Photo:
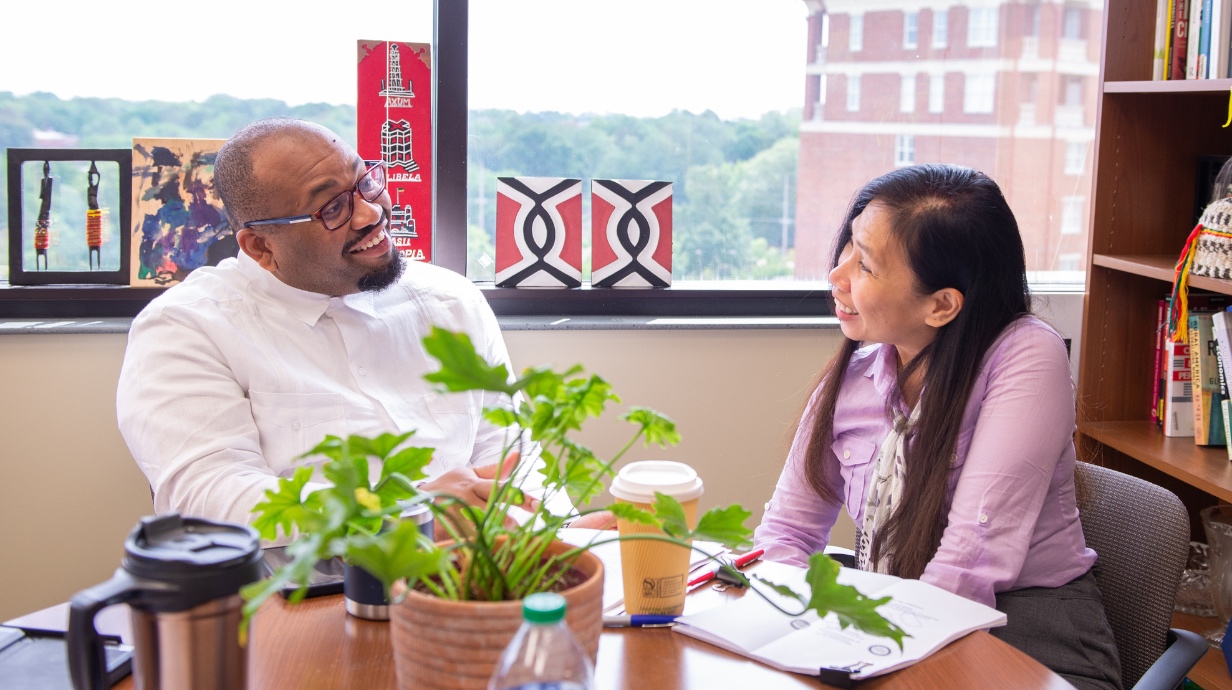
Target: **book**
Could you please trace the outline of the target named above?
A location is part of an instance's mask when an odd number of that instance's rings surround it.
[[[1194,436],[1194,416],[1189,344],[1184,343],[1168,341],[1165,356],[1166,365],[1164,389],[1162,393],[1164,406],[1163,429],[1165,436],[1174,437]]]
[[[1196,79],[1204,79],[1209,78],[1208,68],[1212,27],[1211,17],[1212,13],[1212,0],[1201,0],[1201,16],[1198,35],[1199,39],[1198,52],[1198,63],[1196,73]]]
[[[1187,54],[1187,31],[1189,0],[1173,0],[1172,34],[1169,69],[1170,79],[1177,80],[1185,79],[1185,66]]]
[[[1167,62],[1168,52],[1171,35],[1171,20],[1172,0],[1157,0],[1156,28],[1152,67],[1152,80],[1163,80],[1167,76],[1164,67]]]
[[[1219,384],[1217,344],[1213,331],[1213,314],[1200,312],[1192,314],[1189,319],[1189,335],[1194,415],[1194,433],[1195,445],[1212,446],[1226,446],[1221,392]]]
[[[1211,20],[1210,56],[1208,65],[1209,73],[1209,78],[1225,78],[1229,75],[1228,62],[1229,42],[1232,37],[1232,7],[1228,7],[1227,0],[1215,0],[1212,5]]]
[[[1186,44],[1185,79],[1198,79],[1197,72],[1199,61],[1199,53],[1201,20],[1203,0],[1189,0],[1187,13]]]
[[[901,651],[893,640],[866,634],[852,626],[842,629],[834,613],[822,618],[810,611],[796,617],[779,612],[754,591],[733,602],[678,618],[673,630],[788,672],[817,676],[842,673],[854,681],[877,676],[911,665],[972,631],[1005,625],[1006,614],[918,580],[843,568],[838,578],[840,583],[854,586],[867,597],[892,597],[878,612],[907,632]],[[763,563],[755,574],[803,593],[808,592],[803,569],[776,563]],[[777,594],[755,582],[755,586],[788,610],[799,610],[800,603]]]
[[[1150,416],[1153,423],[1160,426],[1163,414],[1161,392],[1163,384],[1163,355],[1166,345],[1167,315],[1167,300],[1160,299],[1157,303],[1157,313],[1156,326],[1154,334],[1152,390]]]
[[[1212,314],[1212,327],[1216,339],[1218,355],[1216,359],[1218,363],[1221,378],[1222,408],[1224,419],[1225,440],[1229,441],[1228,447],[1229,459],[1232,460],[1232,396],[1229,391],[1227,381],[1227,374],[1232,371],[1232,320],[1228,316],[1227,312],[1222,311]]]

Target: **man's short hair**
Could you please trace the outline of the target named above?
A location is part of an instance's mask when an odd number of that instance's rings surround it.
[[[240,129],[220,149],[215,159],[214,182],[217,192],[223,203],[232,227],[237,233],[246,222],[261,219],[265,212],[264,206],[265,194],[255,177],[253,169],[253,155],[262,143],[276,136],[301,137],[308,133],[323,134],[323,128],[308,122],[291,118],[270,118],[256,121]]]

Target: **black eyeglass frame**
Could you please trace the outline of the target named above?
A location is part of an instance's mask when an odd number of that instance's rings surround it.
[[[384,193],[387,187],[388,179],[385,173],[385,161],[378,161],[368,167],[352,187],[331,198],[315,212],[310,214],[250,221],[243,224],[242,228],[249,228],[255,226],[304,223],[319,220],[326,229],[331,232],[339,229],[349,222],[354,213],[354,195],[358,193],[367,202],[374,202]],[[330,227],[323,219],[322,212],[339,198],[345,196],[348,206],[347,212],[336,226]],[[370,198],[360,190],[360,185],[376,171],[380,169],[380,187]]]

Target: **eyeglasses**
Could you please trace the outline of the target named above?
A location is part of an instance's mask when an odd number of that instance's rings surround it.
[[[383,161],[370,166],[351,188],[335,196],[314,213],[306,215],[257,220],[244,223],[243,228],[265,225],[307,223],[318,219],[328,231],[334,231],[345,225],[352,217],[354,205],[353,200],[354,194],[358,192],[365,201],[374,202],[379,198],[386,188],[386,176],[385,165]]]

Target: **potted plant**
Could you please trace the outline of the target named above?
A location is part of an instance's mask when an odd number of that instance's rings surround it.
[[[639,441],[666,447],[679,441],[673,422],[653,410],[634,406],[621,416],[635,428],[632,437],[615,456],[605,461],[571,438],[587,419],[601,416],[609,402],[620,401],[607,382],[576,367],[560,373],[549,368],[529,369],[512,383],[504,365],[491,366],[477,354],[468,336],[436,328],[423,340],[426,351],[441,362],[441,369],[424,377],[447,391],[494,391],[508,396],[508,406],[484,409],[487,421],[509,430],[503,458],[517,451],[539,457],[542,493],[530,516],[514,520],[515,508],[524,504],[526,471],[500,472],[485,506],[471,506],[458,498],[418,489],[433,449],[407,446],[414,433],[327,438],[305,456],[326,456],[322,472],[332,486],[302,495],[314,469],[306,466],[280,481],[255,508],[255,526],[266,540],[298,533],[286,551],[293,560],[268,579],[244,589],[246,622],[266,598],[292,582],[306,582],[318,560],[338,557],[369,572],[393,591],[392,630],[400,687],[435,688],[434,673],[450,681],[450,687],[484,687],[499,655],[520,624],[520,599],[536,592],[561,591],[569,601],[568,623],[594,659],[601,626],[602,564],[588,550],[593,546],[621,539],[653,539],[688,546],[693,538],[716,541],[734,549],[750,546],[751,530],[742,524],[751,514],[738,505],[708,510],[690,529],[679,501],[658,493],[652,512],[624,503],[607,507],[619,518],[656,527],[661,533],[612,536],[578,548],[555,539],[566,518],[546,510],[551,497],[563,491],[583,516],[601,509],[587,507],[614,473],[613,466]],[[905,633],[875,612],[887,599],[868,599],[851,587],[837,584],[838,564],[820,553],[811,558],[808,578],[812,594],[806,598],[772,582],[766,584],[824,615],[833,610],[843,623],[900,642]],[[420,533],[417,525],[396,519],[406,507],[425,504],[451,539],[435,543]],[[381,461],[380,479],[370,483],[368,467],[373,459]]]

